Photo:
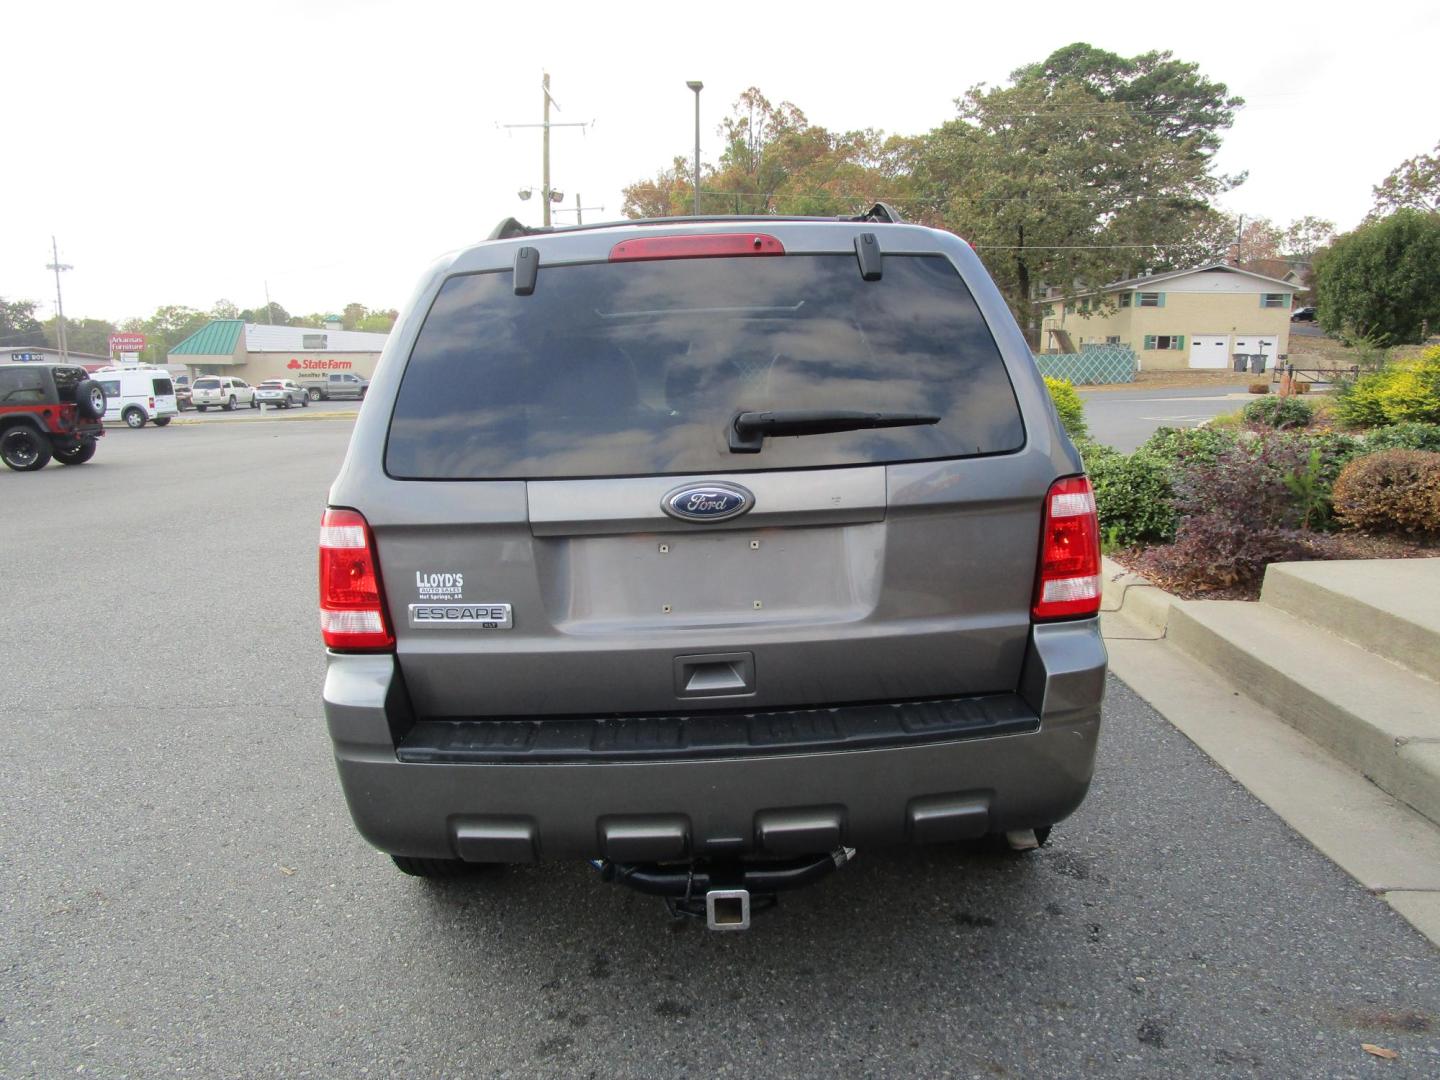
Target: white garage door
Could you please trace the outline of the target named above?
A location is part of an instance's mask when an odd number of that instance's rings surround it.
[[[1265,366],[1267,370],[1275,366],[1278,344],[1278,338],[1274,335],[1249,335],[1236,335],[1233,352],[1238,353],[1252,354],[1259,353],[1266,357]]]
[[[1222,369],[1228,367],[1230,351],[1227,347],[1228,335],[1194,335],[1191,339],[1191,345],[1189,357],[1189,367],[1196,368]]]

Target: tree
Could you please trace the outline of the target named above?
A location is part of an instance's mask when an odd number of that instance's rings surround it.
[[[1080,43],[1060,50],[1041,63],[1018,69],[1007,88],[974,87],[956,102],[959,116],[915,143],[914,176],[921,219],[951,228],[974,244],[1023,326],[1034,320],[1030,302],[1040,282],[1071,290],[1077,282],[1096,283],[1129,276],[1138,271],[1177,268],[1219,256],[1235,235],[1209,201],[1244,178],[1215,175],[1211,167],[1221,128],[1228,127],[1239,99],[1168,53],[1149,53],[1126,59]]]
[[[1383,345],[1418,341],[1440,325],[1440,215],[1402,208],[1384,219],[1364,224],[1339,238],[1315,259],[1313,272],[1319,322],[1328,330],[1379,340]]]
[[[1317,251],[1329,244],[1334,239],[1336,226],[1334,222],[1307,215],[1291,222],[1283,232],[1280,243],[1280,251],[1283,257],[1307,262],[1311,260]]]
[[[284,326],[291,324],[291,316],[282,306],[277,303],[272,302],[253,309],[245,309],[239,313],[239,317],[248,323],[255,323]]]
[[[394,309],[380,311],[372,311],[358,322],[355,329],[366,332],[381,333],[389,333],[398,317],[398,311]]]
[[[43,326],[35,316],[37,302],[26,300],[7,301],[0,297],[0,347],[43,347],[47,343]]]
[[[117,329],[114,323],[102,319],[66,317],[66,347],[72,352],[104,356],[110,356],[109,338]],[[47,344],[58,349],[58,322],[54,317],[44,323]]]
[[[1431,213],[1440,212],[1440,143],[1436,143],[1435,151],[1428,155],[1419,155],[1401,163],[1379,184],[1372,189],[1376,205],[1367,220],[1375,220],[1393,211],[1408,208]]]
[[[240,314],[238,307],[231,301],[223,298],[216,301],[212,307],[210,314],[214,319],[237,319]]]
[[[369,313],[367,308],[362,304],[353,302],[345,305],[341,318],[343,330],[354,330],[360,321],[364,319]]]
[[[1242,265],[1263,260],[1273,260],[1280,257],[1284,236],[1282,232],[1269,218],[1247,218],[1238,233],[1236,261]]]

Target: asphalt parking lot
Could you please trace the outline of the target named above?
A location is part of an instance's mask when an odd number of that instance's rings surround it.
[[[1142,387],[1131,389],[1080,390],[1092,437],[1127,454],[1135,449],[1160,427],[1186,428],[1195,427],[1216,416],[1241,409],[1252,398],[1244,382],[1231,386],[1209,386],[1194,388],[1149,389]]]
[[[0,1077],[706,1076],[1390,1076],[1440,1076],[1440,951],[1331,864],[1113,678],[1093,795],[1041,852],[1013,857],[943,849],[888,854],[862,851],[853,866],[758,917],[750,933],[721,936],[667,917],[659,901],[599,883],[586,865],[542,865],[442,887],[403,877],[353,833],[335,778],[318,698],[323,669],[313,586],[317,520],[348,435],[349,423],[208,423],[108,433],[92,464],[1,476],[0,707],[8,742],[0,773]],[[1367,1042],[1399,1053],[1387,1062],[1361,1049]]]

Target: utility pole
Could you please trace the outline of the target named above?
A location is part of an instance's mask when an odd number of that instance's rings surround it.
[[[548,72],[542,72],[542,124],[513,124],[499,125],[507,129],[540,127],[542,131],[542,199],[543,226],[551,226],[551,203],[559,201],[560,193],[552,190],[550,170],[550,131],[552,127],[576,127],[585,128],[590,126],[588,122],[552,123],[550,119],[551,105],[559,113],[560,107],[550,94],[550,77]],[[522,189],[521,198],[528,200],[530,189]]]
[[[583,224],[583,213],[588,210],[591,211],[598,211],[603,213],[605,209],[604,205],[598,206],[582,206],[582,196],[577,192],[575,199],[575,206],[571,208],[557,207],[554,213],[575,213],[577,216],[577,224]]]
[[[553,99],[550,94],[550,77],[546,71],[542,76],[543,106],[543,163],[542,167],[543,215],[543,226],[551,226],[551,203],[550,196],[551,188],[550,165],[550,107]]]
[[[1244,214],[1238,216],[1235,246],[1234,265],[1238,267],[1241,265],[1244,221]]]
[[[56,284],[57,337],[62,363],[68,363],[68,348],[64,317],[60,275],[62,271],[67,271],[73,269],[72,265],[60,263],[58,255],[58,246],[55,236],[52,234],[52,262],[45,267],[55,272]]]

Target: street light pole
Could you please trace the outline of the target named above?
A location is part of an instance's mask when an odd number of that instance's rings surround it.
[[[56,280],[57,339],[62,363],[68,363],[68,349],[62,300],[60,275],[62,271],[67,271],[74,268],[70,265],[60,263],[58,256],[58,244],[52,234],[52,253],[53,261],[45,267],[54,271]]]
[[[703,82],[697,80],[687,81],[687,87],[695,93],[694,170],[693,174],[694,190],[694,212],[697,217],[701,212],[700,175],[700,93],[703,88]]]

